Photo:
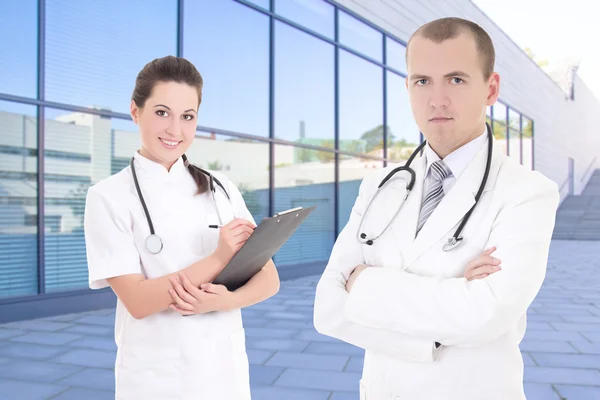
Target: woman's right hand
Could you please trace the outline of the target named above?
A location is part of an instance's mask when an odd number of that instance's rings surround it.
[[[239,218],[237,218],[220,228],[219,239],[217,248],[213,254],[218,258],[222,265],[226,265],[240,249],[254,231],[255,226],[252,222]]]

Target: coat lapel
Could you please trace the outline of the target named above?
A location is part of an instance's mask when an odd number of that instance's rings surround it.
[[[486,165],[488,150],[487,142],[469,164],[433,212],[415,239],[414,236],[416,229],[410,229],[413,235],[414,241],[405,257],[406,267],[413,263],[416,259],[441,239],[452,236],[457,225],[465,215],[475,204],[475,197],[482,180]],[[488,179],[484,192],[490,189],[494,186],[502,155],[497,149],[497,143],[493,140],[494,147]],[[420,212],[422,196],[418,197],[418,204],[413,210],[415,222],[415,228]]]

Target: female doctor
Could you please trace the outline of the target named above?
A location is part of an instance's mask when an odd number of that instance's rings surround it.
[[[205,399],[250,400],[249,368],[240,309],[264,300],[276,294],[279,288],[279,278],[272,260],[244,286],[233,292],[220,285],[210,284],[252,233],[255,224],[238,189],[222,175],[210,174],[190,164],[184,154],[194,140],[199,106],[201,102],[203,80],[196,68],[186,59],[169,56],[149,62],[138,74],[131,104],[131,115],[141,133],[141,148],[133,154],[130,166],[90,187],[87,197],[84,223],[90,286],[94,290],[110,286],[117,296],[115,338],[118,349],[115,363],[116,399],[133,400]]]

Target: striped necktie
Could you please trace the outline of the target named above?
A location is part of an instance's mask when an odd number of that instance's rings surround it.
[[[443,188],[443,180],[452,174],[450,170],[443,160],[437,160],[431,165],[430,172],[428,179],[428,183],[422,204],[417,229],[417,235],[436,207],[442,199],[444,195]]]

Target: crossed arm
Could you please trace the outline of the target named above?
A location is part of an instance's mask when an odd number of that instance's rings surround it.
[[[315,303],[315,325],[318,331],[374,352],[378,351],[402,359],[428,361],[436,356],[432,344],[439,341],[444,345],[472,345],[492,340],[500,336],[523,315],[539,291],[545,275],[548,252],[558,200],[558,193],[552,184],[536,190],[530,190],[529,194],[511,197],[496,219],[486,247],[497,247],[495,256],[502,260],[502,270],[483,279],[425,277],[390,268],[365,268],[356,275],[349,294],[345,289],[345,285],[356,265],[362,263],[362,249],[353,243],[360,206],[360,195],[350,220],[336,243],[329,263],[318,285]]]

